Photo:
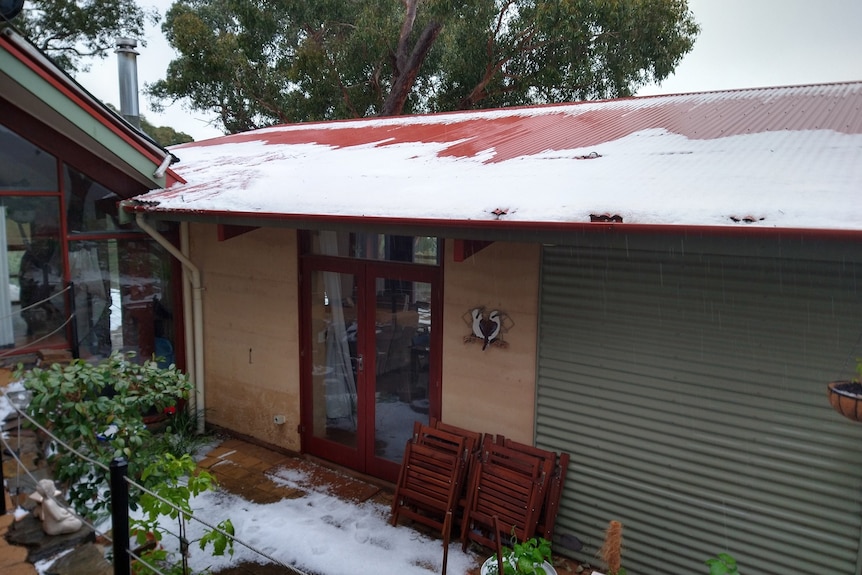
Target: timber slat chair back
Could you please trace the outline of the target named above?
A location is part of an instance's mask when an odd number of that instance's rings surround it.
[[[483,433],[470,430],[442,422],[442,421],[432,417],[428,425],[436,429],[457,435],[467,438],[471,447],[468,454],[466,463],[462,470],[461,485],[461,490],[458,496],[458,502],[453,517],[455,522],[461,527],[463,527],[464,512],[467,502],[468,484],[472,469],[478,460],[479,454],[482,447]]]
[[[463,550],[471,540],[490,549],[496,549],[503,537],[507,538],[512,534],[520,540],[532,537],[535,532],[543,499],[544,487],[553,470],[552,461],[496,443],[492,437],[485,435],[480,456],[470,478],[467,503],[461,535]]]
[[[448,546],[451,524],[451,515],[455,510],[462,487],[463,471],[473,443],[467,438],[433,428],[417,422],[411,439],[407,442],[397,484],[394,493],[391,514],[391,522],[394,526],[402,516],[439,530]]]
[[[527,453],[551,462],[552,468],[548,483],[544,487],[543,500],[536,527],[535,536],[544,538],[551,541],[553,536],[554,528],[559,509],[559,505],[570,459],[569,454],[564,452],[558,454],[552,451],[542,449],[534,446],[513,441],[497,434],[495,442],[503,445],[508,448]]]

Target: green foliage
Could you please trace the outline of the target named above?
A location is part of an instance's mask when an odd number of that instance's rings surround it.
[[[505,575],[545,575],[544,562],[551,560],[551,543],[543,538],[531,538],[519,543],[513,536],[513,542],[511,547],[503,547],[503,566]],[[489,573],[493,575],[497,575],[498,569],[496,561],[491,561]]]
[[[36,368],[25,371],[20,365],[16,375],[34,395],[28,407],[29,415],[65,443],[87,457],[108,466],[113,459],[123,457],[129,461],[129,475],[137,478],[170,446],[166,441],[154,440],[143,421],[143,414],[152,409],[160,413],[167,408],[174,408],[180,399],[187,399],[191,389],[187,376],[173,366],[163,370],[151,359],[140,363],[133,361],[133,354],[115,353],[96,365],[77,359],[66,367],[56,364],[47,369]],[[53,467],[55,478],[69,487],[69,501],[81,515],[109,508],[109,501],[98,495],[108,486],[108,472],[58,445],[49,460]],[[144,486],[150,488],[158,478],[144,479]],[[134,509],[137,500],[132,493],[131,501]]]
[[[140,116],[140,127],[142,131],[148,135],[160,145],[165,147],[194,141],[193,137],[183,132],[179,132],[173,128],[168,126],[156,126],[149,122],[142,113]],[[107,102],[106,106],[115,112],[120,113],[119,108]]]
[[[87,71],[86,58],[93,57],[103,58],[114,52],[116,37],[145,38],[145,28],[148,23],[156,23],[160,19],[154,9],[141,9],[136,3],[125,0],[33,0],[27,2],[21,14],[13,22],[29,40],[46,53],[62,68],[68,72]]]
[[[184,132],[180,132],[173,128],[168,126],[156,126],[152,124],[142,115],[140,118],[141,129],[152,138],[160,145],[164,147],[190,142],[194,140],[192,136]]]
[[[183,100],[193,109],[216,112],[226,132],[236,132],[278,123],[497,107],[632,95],[642,85],[667,78],[692,46],[699,29],[685,0],[475,0],[468,2],[437,0],[394,2],[383,0],[329,0],[317,2],[281,2],[277,0],[180,0],[171,7],[162,29],[179,56],[170,62],[165,79],[145,87],[156,102]]]
[[[739,575],[737,563],[734,557],[726,553],[719,553],[718,555],[706,560],[705,562],[709,567],[709,575]]]
[[[142,422],[145,412],[174,413],[179,399],[187,399],[192,387],[187,377],[173,366],[161,369],[154,360],[134,362],[134,354],[115,353],[103,361],[94,365],[78,359],[66,367],[56,364],[47,369],[36,368],[26,372],[20,365],[16,375],[34,395],[27,409],[30,416],[79,453],[106,466],[117,457],[128,459],[130,477],[147,491],[129,488],[130,507],[141,510],[141,517],[130,522],[138,545],[148,544],[142,554],[144,561],[165,573],[185,573],[188,544],[185,540],[185,523],[192,515],[191,498],[216,487],[215,478],[206,471],[198,471],[189,452],[205,441],[196,432],[198,418],[203,414],[190,414],[182,410],[172,416],[163,433],[153,435]],[[70,501],[80,515],[96,514],[109,507],[108,473],[60,445],[49,459],[54,466],[54,477],[68,486]],[[234,533],[232,522],[228,519],[218,524],[218,530],[209,531],[199,540],[202,551],[210,544],[214,555],[233,554],[233,540],[226,536]],[[182,566],[160,545],[164,532],[160,522],[166,519],[178,521]],[[135,563],[135,573],[145,573],[151,571],[142,563]]]
[[[141,518],[131,520],[131,530],[134,534],[138,545],[145,546],[149,543],[151,547],[141,555],[146,564],[157,566],[162,573],[186,573],[183,569],[188,546],[184,540],[180,546],[182,561],[176,561],[174,557],[158,544],[165,537],[159,521],[165,517],[178,521],[180,535],[185,535],[185,522],[193,515],[189,502],[191,498],[216,487],[215,478],[206,471],[196,469],[195,463],[188,454],[178,457],[168,454],[145,467],[141,476],[142,481],[153,484],[151,491],[140,496]],[[213,547],[212,554],[221,556],[226,552],[233,556],[233,539],[226,535],[234,536],[234,527],[228,518],[217,525],[218,529],[207,531],[199,541],[200,550],[205,550],[210,543]],[[134,563],[135,574],[152,572],[144,563]]]
[[[221,522],[216,526],[220,529],[207,532],[199,541],[200,550],[204,550],[208,544],[213,543],[213,555],[219,556],[223,555],[227,549],[229,555],[233,556],[233,541],[232,537],[236,534],[231,520],[228,519]]]

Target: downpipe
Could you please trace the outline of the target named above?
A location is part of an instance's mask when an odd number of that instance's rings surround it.
[[[181,242],[184,251],[178,249],[160,233],[147,222],[143,213],[136,213],[136,224],[180,262],[183,267],[185,276],[191,281],[191,301],[192,313],[190,319],[186,313],[184,326],[187,342],[191,341],[193,357],[192,367],[189,371],[195,388],[190,407],[191,413],[197,415],[197,433],[203,433],[205,429],[205,407],[204,382],[203,323],[202,288],[199,270],[183,252],[188,251],[188,230],[187,223],[182,223],[181,234]],[[188,297],[184,289],[184,305],[188,305]],[[193,337],[189,339],[190,332]]]

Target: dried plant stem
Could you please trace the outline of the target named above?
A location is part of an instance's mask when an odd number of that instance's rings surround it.
[[[609,575],[616,575],[621,569],[622,524],[618,521],[610,521],[606,531],[604,541],[599,553],[606,566],[606,570]]]

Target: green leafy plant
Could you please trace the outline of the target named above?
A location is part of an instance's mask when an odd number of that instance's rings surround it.
[[[186,454],[193,454],[203,447],[211,443],[213,439],[211,435],[198,433],[198,422],[204,418],[204,410],[193,411],[186,409],[178,411],[169,418],[162,433],[156,435],[155,439],[161,443],[160,450],[179,456]]]
[[[503,546],[503,563],[504,575],[547,575],[543,566],[546,561],[551,562],[551,543],[543,538],[531,538],[519,543],[513,534],[512,546]],[[488,575],[498,575],[497,556],[493,556],[488,566]]]
[[[734,557],[726,553],[719,553],[719,554],[704,561],[709,568],[709,575],[739,575],[737,563]]]
[[[20,364],[15,374],[34,395],[27,409],[29,416],[84,457],[58,445],[48,460],[53,465],[54,478],[67,487],[69,501],[80,515],[96,515],[109,508],[108,472],[89,460],[98,462],[107,467],[114,458],[123,457],[128,460],[130,477],[140,478],[144,469],[158,459],[165,449],[165,442],[155,441],[143,421],[143,414],[150,410],[176,409],[178,402],[187,399],[192,387],[187,377],[174,366],[162,368],[154,361],[135,362],[133,354],[117,353],[94,365],[79,359],[66,366],[55,364],[46,369],[38,368],[26,370]],[[131,508],[136,508],[137,498],[130,493]],[[144,481],[144,487],[154,487],[154,481]]]
[[[148,565],[155,567],[162,573],[188,573],[188,558],[190,542],[186,538],[186,523],[192,515],[189,499],[216,487],[215,478],[207,471],[197,470],[194,462],[188,454],[178,457],[166,453],[162,458],[152,463],[143,471],[141,480],[155,482],[155,488],[140,495],[140,506],[143,513],[141,518],[132,520],[130,526],[138,544],[143,550],[140,554],[142,561],[132,563],[135,574],[155,573]],[[218,523],[216,530],[208,530],[198,541],[201,551],[211,544],[213,555],[233,554],[233,542],[234,528],[230,518]],[[160,545],[163,538],[163,529],[159,523],[164,516],[177,521],[180,540],[179,559]]]
[[[141,508],[142,516],[130,523],[139,548],[142,561],[134,563],[136,573],[152,572],[145,564],[153,565],[163,573],[188,573],[189,544],[185,536],[185,524],[192,514],[190,499],[205,491],[216,488],[215,478],[207,471],[197,470],[190,453],[209,439],[196,433],[199,413],[191,414],[177,407],[187,398],[192,388],[187,376],[173,366],[162,368],[153,359],[137,363],[133,354],[114,353],[104,361],[93,364],[77,359],[67,366],[56,364],[47,369],[17,370],[16,375],[34,396],[28,407],[29,415],[65,445],[57,445],[49,459],[54,469],[54,476],[68,488],[68,498],[79,514],[93,516],[105,512],[110,505],[107,468],[113,459],[123,456],[128,462],[128,475],[146,490],[129,489],[129,502],[133,509]],[[233,525],[228,518],[197,540],[202,551],[211,545],[213,555],[233,554]],[[179,559],[162,547],[163,529],[160,522],[166,518],[179,523]],[[170,415],[162,432],[154,435],[144,423],[144,414],[152,412]]]

